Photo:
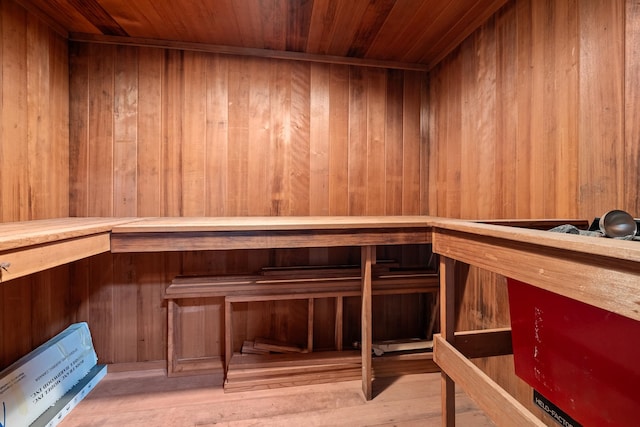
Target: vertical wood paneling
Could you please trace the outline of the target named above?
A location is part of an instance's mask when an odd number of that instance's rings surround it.
[[[138,118],[138,63],[137,56],[138,50],[130,47],[117,47],[114,69],[114,124],[113,165],[114,187],[114,216],[137,216],[137,176],[137,152],[138,142],[137,138]]]
[[[206,208],[207,215],[214,216],[225,216],[225,205],[219,200],[228,200],[227,188],[228,172],[228,166],[227,162],[228,154],[229,118],[228,84],[229,80],[229,64],[227,58],[217,55],[211,55],[206,57],[207,99],[207,123],[206,146],[207,150],[206,177],[206,190],[205,197],[207,201]]]
[[[638,46],[637,2],[630,0],[603,2],[572,0],[557,2],[541,2],[530,0],[513,0],[466,40],[429,74],[429,177],[437,179],[437,185],[429,185],[429,214],[473,218],[579,218],[590,220],[610,209],[619,208],[638,216],[638,173],[637,80],[638,70],[635,52]],[[472,268],[460,289],[458,328],[467,329],[508,325],[507,292],[503,279]],[[530,389],[513,376],[510,360],[492,358],[478,362],[484,370],[530,407]]]
[[[640,216],[640,119],[640,101],[640,88],[637,83],[640,79],[640,40],[640,25],[636,25],[640,20],[640,2],[627,1],[625,17],[625,94],[625,151],[624,155],[625,163],[625,185],[624,189],[625,199],[623,204],[629,212],[634,212],[636,217]]]
[[[34,348],[31,335],[32,329],[31,325],[32,323],[31,316],[33,312],[31,304],[33,277],[29,276],[4,283],[0,288],[0,296],[2,299],[3,309],[0,313],[0,325],[2,325],[2,335],[0,339],[2,343],[2,359],[0,359],[3,368],[7,366]]]
[[[366,212],[371,215],[384,215],[386,208],[386,193],[385,136],[386,96],[387,92],[386,87],[387,75],[385,70],[379,69],[368,70],[366,81],[368,97],[367,102],[367,134],[366,138],[367,144],[367,166],[366,185],[367,189]]]
[[[505,118],[496,122],[496,143],[500,145],[496,152],[496,183],[498,190],[495,195],[496,213],[498,217],[507,217],[515,214],[518,196],[517,189],[517,177],[519,173],[517,160],[518,104],[517,67],[518,61],[512,59],[517,57],[517,12],[515,7],[504,9],[496,15],[496,92],[503,96],[497,96],[496,103],[496,116]]]
[[[184,96],[183,111],[180,115],[183,119],[182,152],[182,216],[204,216],[206,212],[205,198],[205,168],[207,156],[206,137],[206,107],[207,97],[200,92],[206,87],[206,61],[202,54],[191,52],[184,52]]]
[[[88,197],[88,211],[85,215],[94,216],[113,216],[114,192],[114,99],[114,65],[116,50],[114,46],[101,47],[92,45],[89,49],[95,58],[89,65],[88,94],[89,98],[88,131],[88,183],[87,187]]]
[[[88,216],[88,205],[89,201],[88,188],[89,164],[88,160],[89,142],[88,134],[89,128],[89,60],[91,56],[89,52],[90,46],[85,44],[77,44],[70,47],[70,62],[69,71],[70,75],[69,134],[69,178],[70,183],[69,192],[70,203],[69,212],[70,216]]]
[[[329,139],[330,117],[330,64],[310,64],[309,85],[309,138],[309,175],[308,212],[312,212],[316,215],[329,215],[330,207],[329,187],[330,183],[330,148]],[[316,265],[329,263],[328,257],[329,249],[317,248],[309,250],[310,258],[310,263]],[[313,306],[316,316],[325,319],[334,312],[327,312],[332,308],[328,305],[322,303]]]
[[[523,203],[528,203],[529,216],[533,218],[544,216],[544,194],[546,173],[552,173],[553,166],[544,164],[544,155],[554,143],[553,137],[547,140],[544,139],[545,115],[544,109],[545,55],[545,22],[548,6],[539,2],[531,1],[530,18],[530,38],[522,43],[528,43],[530,75],[530,91],[529,110],[522,111],[527,115],[525,119],[529,122],[527,143],[528,147],[527,158],[522,160],[528,162],[529,175],[524,181],[529,183],[529,201],[523,199]]]
[[[100,363],[113,363],[119,361],[129,361],[127,356],[122,359],[116,359],[116,355],[120,356],[122,351],[128,351],[128,349],[116,348],[117,345],[121,345],[130,341],[129,332],[123,332],[125,324],[130,324],[131,318],[119,318],[114,311],[114,304],[120,304],[124,301],[114,301],[114,287],[127,285],[119,283],[120,279],[117,275],[123,267],[119,265],[116,276],[114,278],[114,265],[111,254],[106,253],[92,257],[89,264],[87,277],[88,291],[83,302],[86,306],[86,313],[87,317],[83,320],[88,322],[90,328],[95,349]],[[116,331],[122,332],[119,335]]]
[[[70,138],[75,211],[83,214],[150,215],[295,215],[420,213],[422,164],[423,94],[426,74],[299,62],[129,47],[125,48],[74,44],[71,70],[80,78],[72,85],[72,120],[79,125]],[[86,289],[78,314],[99,330],[96,345],[105,361],[124,362],[164,358],[166,329],[161,291],[178,274],[204,274],[251,272],[263,266],[353,261],[349,249],[341,250],[195,252],[163,255],[164,270],[159,272],[157,258],[141,256],[95,257],[73,274],[79,289]],[[234,311],[237,340],[263,335],[277,339],[291,337],[305,344],[307,303],[281,302],[268,305],[266,313],[259,314],[260,304],[237,305]],[[182,358],[222,355],[221,332],[218,328],[221,305],[214,300],[201,304],[184,304],[183,336],[194,337],[199,330],[207,337],[203,342],[184,341]],[[319,307],[314,315],[328,319],[336,308],[327,305]]]
[[[92,328],[102,330],[107,326],[111,326],[108,332],[113,338],[113,361],[134,362],[138,360],[138,328],[133,325],[137,325],[138,313],[138,280],[137,276],[136,259],[133,254],[116,254],[112,256],[113,270],[113,285],[107,282],[102,284],[101,294],[104,294],[106,303],[109,288],[112,288],[112,305],[111,309],[112,317],[106,319],[108,323],[92,322]],[[108,264],[105,259],[105,270],[108,270]]]
[[[2,2],[2,118],[2,150],[0,154],[1,187],[0,192],[1,197],[0,204],[3,221],[29,220],[29,171],[31,163],[29,157],[27,123],[28,112],[27,87],[28,82],[27,63],[27,19],[24,10],[12,2]],[[34,74],[36,70],[30,71],[30,75]]]
[[[539,2],[520,0],[510,3],[471,36],[439,66],[430,73],[430,140],[429,175],[438,179],[438,185],[429,186],[430,214],[474,218],[497,217],[517,218],[576,217],[591,219],[610,209],[627,207],[630,194],[634,195],[637,171],[637,150],[634,145],[632,87],[628,74],[633,75],[634,59],[628,52],[633,43],[634,25],[625,25],[633,11],[632,2],[620,0],[604,4],[574,0],[565,2]],[[635,214],[637,197],[633,196],[628,209]],[[462,121],[457,123],[458,111],[462,111]],[[455,208],[456,200],[461,200],[461,209]]]
[[[161,206],[161,178],[163,174],[161,157],[162,153],[162,127],[159,118],[162,112],[162,81],[163,51],[156,49],[138,49],[138,95],[137,99],[138,113],[137,117],[136,182],[136,198],[137,204],[136,211],[138,216],[160,216],[162,211]]]
[[[402,215],[415,215],[420,214],[420,204],[421,184],[420,179],[421,175],[420,168],[421,138],[421,126],[420,121],[422,117],[421,112],[421,83],[425,76],[418,72],[406,72],[404,83],[403,110],[403,190]]]
[[[69,216],[69,51],[65,40],[13,1],[0,1],[0,222],[21,221]],[[69,300],[69,266],[62,266],[0,285],[0,370],[62,330],[73,318]]]
[[[264,71],[269,70],[271,60],[250,61],[248,65],[248,71],[251,77],[249,82],[248,109],[245,113],[248,126],[248,139],[244,143],[251,147],[247,151],[247,176],[248,186],[246,191],[248,200],[247,215],[262,215],[270,209],[270,196],[272,188],[271,170],[269,171],[269,160],[271,156],[271,133],[269,124],[270,120],[270,101],[269,73]],[[288,127],[289,123],[281,123],[280,126]],[[286,177],[281,177],[283,181],[287,181]],[[287,67],[287,75],[291,68]]]
[[[67,41],[60,37],[53,37],[49,35],[49,41],[51,52],[49,56],[50,66],[49,88],[48,113],[52,116],[49,120],[50,137],[56,141],[52,155],[52,159],[49,165],[58,179],[47,181],[48,201],[52,206],[47,211],[47,216],[56,217],[63,217],[69,215],[70,184],[69,143],[70,128],[69,121],[69,96],[70,92],[69,85],[70,76],[69,65],[69,51]]]
[[[580,143],[579,158],[579,197],[580,203],[579,214],[589,217],[599,216],[608,210],[618,208],[625,202],[624,189],[624,132],[623,128],[624,106],[623,92],[624,88],[624,0],[617,0],[605,3],[591,2],[581,2],[579,7],[580,37],[580,81],[579,104],[580,109],[579,122],[579,139]],[[628,120],[638,120],[630,116]]]
[[[476,65],[477,87],[481,88],[475,93],[475,104],[483,107],[479,109],[474,109],[474,113],[477,133],[474,139],[478,145],[479,153],[476,159],[476,164],[478,172],[477,180],[483,184],[477,188],[476,196],[469,194],[470,205],[475,203],[477,216],[494,218],[497,214],[497,206],[490,198],[499,191],[495,181],[495,171],[498,166],[496,162],[496,128],[495,113],[496,95],[495,84],[496,80],[495,69],[496,54],[495,35],[494,31],[478,31],[476,55],[478,59]],[[491,18],[485,26],[494,26],[494,22]]]
[[[555,186],[555,197],[552,203],[546,203],[545,216],[556,215],[556,211],[564,212],[567,217],[578,217],[578,207],[575,202],[578,198],[578,172],[579,168],[578,149],[578,121],[573,111],[574,106],[578,104],[579,69],[577,52],[579,47],[578,17],[573,13],[578,7],[577,1],[555,2],[555,7],[554,11],[555,17],[553,21],[554,28],[553,53],[554,67],[552,71],[554,79],[554,84],[548,84],[548,91],[552,96],[549,104],[554,105],[553,111],[555,115],[555,119],[546,131],[552,134],[557,128],[556,147],[554,151],[550,153],[549,161],[557,164],[557,170],[553,177],[551,185]]]
[[[158,254],[140,254],[135,256],[137,297],[133,300],[137,303],[137,316],[135,320],[137,333],[136,337],[137,355],[136,361],[146,361],[161,360],[166,358],[166,308],[163,298],[165,285],[164,274],[164,268],[158,268]]]
[[[347,215],[349,211],[348,201],[349,197],[348,167],[349,163],[349,119],[350,115],[349,90],[349,67],[331,64],[330,69],[330,77],[329,100],[330,106],[329,149],[329,162],[330,180],[328,189],[329,195],[329,215]]]
[[[269,181],[271,193],[269,211],[269,215],[286,215],[290,212],[292,201],[288,197],[291,191],[291,157],[285,154],[292,145],[291,138],[291,98],[292,94],[291,87],[291,69],[287,64],[280,61],[270,63],[271,74],[270,95],[270,124],[272,141],[268,156]]]
[[[367,206],[367,179],[368,175],[367,168],[368,150],[367,135],[367,101],[368,93],[365,79],[368,74],[368,70],[350,66],[349,75],[349,106],[348,173],[348,215],[365,215]]]
[[[403,134],[403,120],[404,74],[396,70],[389,70],[386,88],[386,103],[385,107],[386,117],[384,155],[386,178],[384,183],[386,204],[384,213],[387,215],[398,215],[402,214],[403,179],[403,147],[399,144],[389,143],[392,141],[401,141]]]
[[[249,172],[247,168],[249,133],[247,116],[249,111],[249,93],[250,77],[247,72],[248,62],[246,58],[231,57],[229,61],[229,135],[227,168],[228,178],[228,187],[226,193],[228,197],[228,208],[226,212],[226,216],[243,216],[248,215],[248,178]]]
[[[182,177],[183,173],[182,166],[183,121],[184,87],[184,52],[178,51],[165,51],[165,57],[163,83],[162,115],[160,121],[162,125],[161,178],[161,210],[162,216],[181,216],[183,205],[182,201],[184,196],[182,184]]]
[[[310,85],[312,89],[310,95],[310,123],[309,128],[310,160],[310,172],[309,193],[318,196],[309,198],[309,210],[316,215],[329,215],[330,209],[329,189],[330,179],[329,161],[330,157],[329,129],[331,120],[330,115],[330,65],[324,64],[310,64]]]
[[[40,345],[63,330],[73,321],[72,316],[74,307],[71,303],[70,293],[68,287],[70,266],[64,265],[55,268],[37,273],[33,278],[32,300],[31,307],[31,332],[32,346]],[[21,306],[22,311],[27,313],[30,311]]]
[[[516,196],[514,214],[520,218],[527,218],[532,217],[530,209],[531,205],[530,197],[531,191],[530,155],[531,151],[530,134],[533,124],[530,118],[532,93],[532,71],[533,65],[530,51],[532,42],[531,12],[532,4],[527,1],[516,2],[516,14],[515,21],[517,25],[516,31],[517,49],[516,77],[517,97],[515,109],[517,115],[515,147],[515,180]],[[506,217],[510,217],[507,212]]]
[[[289,214],[305,216],[311,214],[310,209],[310,98],[311,91],[310,82],[310,65],[300,62],[293,62],[291,66],[291,125],[290,138],[291,150],[289,155],[291,168],[289,175],[290,185],[290,192],[287,197],[290,201],[290,209]]]
[[[56,154],[59,149],[55,145],[59,142],[52,136],[49,122],[58,118],[48,113],[51,86],[50,78],[51,74],[49,56],[51,52],[47,26],[29,15],[27,19],[26,44],[26,65],[24,70],[26,74],[26,93],[27,99],[26,106],[26,129],[27,133],[26,156],[24,160],[28,160],[28,166],[24,168],[28,175],[27,182],[31,183],[28,188],[28,218],[46,218],[49,214],[48,209],[55,209],[55,205],[49,206],[46,202],[49,194],[55,194],[56,189],[59,185],[66,186],[66,182],[58,182],[65,177],[59,177],[51,174],[56,170],[52,167],[52,162],[59,160]],[[50,187],[54,193],[49,193]]]
[[[162,94],[163,52],[156,49],[138,49],[137,54],[138,65],[137,83],[136,172],[136,211],[138,216],[160,216],[162,211],[161,199],[162,153],[162,127],[160,119],[162,111]],[[135,274],[135,282],[121,285],[127,287],[127,292],[136,292],[129,296],[135,307],[128,306],[136,314],[127,327],[135,331],[135,342],[127,332],[128,344],[137,349],[134,359],[128,361],[152,361],[166,358],[166,309],[162,298],[166,283],[164,273],[164,255],[160,255],[160,262],[157,254],[141,254],[133,257],[132,262]],[[122,356],[130,358],[130,353]],[[128,360],[123,358],[118,361]]]

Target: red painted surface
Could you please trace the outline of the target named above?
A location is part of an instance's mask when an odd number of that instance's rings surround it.
[[[512,279],[508,279],[508,287],[516,374],[583,426],[640,426],[640,322],[600,309]]]

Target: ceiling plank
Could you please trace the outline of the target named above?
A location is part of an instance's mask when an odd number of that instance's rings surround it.
[[[68,0],[68,3],[72,6],[83,16],[104,34],[106,35],[127,36],[127,33],[110,14],[106,12],[96,0]]]
[[[298,52],[280,51],[275,50],[216,45],[201,43],[184,42],[117,36],[70,33],[69,41],[138,46],[184,50],[243,56],[248,56],[303,61],[368,67],[420,71],[424,72],[428,70],[426,65],[359,58],[353,58],[338,56],[310,54]]]
[[[287,25],[287,35],[286,50],[288,51],[303,52],[307,44],[311,24],[311,20],[314,2],[313,0],[294,1],[289,2],[288,18]]]
[[[14,0],[41,12],[39,16],[49,15],[49,20],[70,34],[98,34],[190,43],[201,43],[207,45],[294,52],[335,57],[350,57],[376,61],[387,61],[403,64],[424,64],[430,68],[450,52],[509,0],[502,0],[330,0],[195,0],[191,1],[123,0]]]
[[[457,46],[461,44],[465,39],[477,29],[506,4],[508,0],[490,0],[481,5],[477,4],[468,9],[466,14],[453,25],[449,25],[447,31],[440,34],[439,40],[431,45],[430,49],[426,49],[422,51],[418,62],[427,63],[431,69],[443,59]]]
[[[365,12],[362,20],[355,35],[353,42],[350,47],[347,56],[352,57],[363,57],[371,44],[383,25],[397,0],[385,0],[377,2],[370,2]]]

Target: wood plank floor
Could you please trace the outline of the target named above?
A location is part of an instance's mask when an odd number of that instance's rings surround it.
[[[360,380],[327,384],[291,387],[247,392],[223,393],[220,375],[207,375],[176,378],[167,378],[162,370],[146,371],[109,373],[97,386],[61,423],[60,427],[132,426],[342,426],[439,426],[441,422],[440,397],[440,377],[439,373],[405,375],[397,378],[383,378],[374,382],[374,400],[364,402]],[[457,425],[477,427],[494,426],[463,392],[457,392]]]

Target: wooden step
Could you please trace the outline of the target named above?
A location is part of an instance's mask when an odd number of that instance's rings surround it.
[[[225,392],[233,392],[276,388],[297,385],[305,385],[344,381],[348,381],[361,378],[361,353],[357,351],[328,351],[303,354],[290,354],[248,355],[234,354],[230,362],[224,387]],[[373,357],[373,376],[380,378],[430,372],[438,372],[439,369],[432,359],[432,353],[428,352],[416,353],[414,352]]]
[[[360,352],[354,351],[345,351],[343,352],[323,352],[300,354],[241,355],[234,354],[230,362],[224,386],[225,392],[242,391],[277,388],[295,385],[304,385],[353,380],[361,378],[361,365]]]

